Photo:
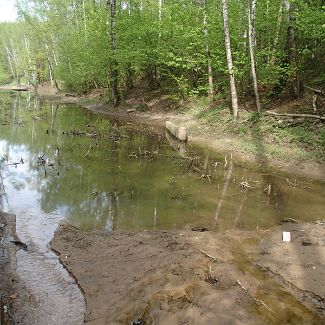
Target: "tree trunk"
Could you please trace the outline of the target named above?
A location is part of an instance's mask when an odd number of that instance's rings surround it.
[[[159,2],[159,22],[163,21],[162,20],[162,6],[163,0],[158,0]]]
[[[89,42],[88,41],[87,32],[87,24],[86,15],[85,4],[85,0],[82,0],[83,13],[84,27],[85,39],[85,43]]]
[[[251,67],[251,72],[253,81],[253,85],[256,103],[256,107],[259,114],[261,111],[261,109],[259,97],[257,79],[255,61],[255,53],[254,49],[255,45],[255,34],[254,21],[256,6],[256,0],[252,0],[252,4],[250,4],[250,0],[247,0],[247,13],[248,17],[249,33],[249,47],[250,51]]]
[[[13,65],[11,59],[11,54],[9,49],[7,45],[5,45],[7,54],[7,59],[11,72],[13,78],[17,81],[16,75],[14,71]]]
[[[110,39],[112,56],[110,70],[110,80],[111,96],[111,100],[114,106],[117,106],[119,102],[118,83],[118,73],[116,55],[117,45],[116,22],[116,0],[108,0],[108,4],[110,11]]]
[[[208,95],[209,103],[212,103],[214,94],[213,74],[211,60],[211,56],[209,46],[208,32],[207,15],[206,4],[206,0],[204,0],[203,7],[204,13],[203,11],[204,17],[203,21],[204,25],[204,31],[206,47],[207,62],[208,72]]]
[[[277,22],[276,28],[275,35],[273,43],[273,51],[270,63],[272,64],[270,65],[274,65],[275,59],[275,52],[277,48],[279,41],[280,32],[282,19],[283,9],[283,4],[281,0],[278,13]]]
[[[296,97],[300,97],[302,90],[302,81],[298,69],[297,55],[296,40],[294,26],[294,22],[295,18],[293,14],[293,6],[288,0],[284,0],[284,5],[286,9],[287,13],[287,25],[288,23],[287,32],[286,48],[287,58],[287,63],[295,69],[294,78],[291,84],[291,91]]]
[[[48,45],[46,39],[44,39],[45,43],[45,45],[47,56],[48,65],[50,81],[52,86],[54,85],[59,92],[60,89],[56,80],[54,76],[54,74],[52,64],[50,58],[50,53]]]
[[[207,0],[196,0],[196,1],[198,8],[198,25],[201,18],[201,14],[200,16],[201,9],[203,12],[203,30],[205,43],[206,59],[207,64],[208,80],[208,95],[209,103],[212,103],[214,94],[213,73],[211,61],[211,55],[209,47],[208,31],[207,14],[206,6],[207,4]]]
[[[229,69],[230,81],[231,94],[232,108],[233,116],[236,120],[238,116],[238,103],[236,87],[235,82],[235,78],[233,66],[231,47],[229,28],[228,9],[227,4],[227,0],[222,0],[223,17],[224,21],[225,42],[227,61],[228,71]]]

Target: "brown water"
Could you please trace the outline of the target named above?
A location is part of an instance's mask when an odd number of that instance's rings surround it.
[[[67,315],[70,324],[82,324],[84,305],[83,298],[74,282],[60,265],[55,255],[48,249],[48,245],[59,222],[67,221],[84,229],[105,229],[109,231],[116,229],[180,229],[197,225],[202,225],[210,229],[221,230],[232,228],[250,229],[271,227],[285,218],[294,218],[303,221],[311,221],[324,218],[325,202],[325,183],[313,182],[268,170],[261,171],[255,166],[247,166],[235,161],[230,155],[222,156],[198,147],[181,145],[163,133],[143,126],[123,125],[80,108],[63,106],[56,104],[44,104],[30,94],[12,95],[0,93],[0,143],[1,177],[5,191],[0,195],[0,204],[4,209],[17,214],[17,231],[20,238],[30,246],[27,252],[21,250],[18,254],[18,271],[30,289],[44,307],[37,319],[46,319],[48,324],[61,324],[60,315]]]

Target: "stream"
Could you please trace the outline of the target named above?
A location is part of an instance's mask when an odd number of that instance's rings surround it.
[[[17,271],[26,284],[27,288],[43,308],[31,311],[31,320],[42,320],[44,324],[82,324],[85,305],[83,296],[74,281],[60,264],[57,257],[48,246],[58,225],[66,222],[85,230],[174,230],[201,226],[217,232],[233,228],[252,230],[257,228],[268,229],[288,217],[307,222],[324,218],[325,182],[313,181],[271,170],[264,166],[245,164],[232,158],[230,154],[221,155],[204,148],[179,143],[163,131],[144,126],[118,122],[77,107],[66,106],[55,103],[46,103],[29,93],[19,94],[0,92],[0,147],[1,175],[0,209],[16,214],[17,234],[28,246],[28,251],[21,250],[17,251]]]

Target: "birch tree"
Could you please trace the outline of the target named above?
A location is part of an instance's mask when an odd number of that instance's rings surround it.
[[[230,79],[231,98],[232,106],[232,110],[234,119],[237,119],[238,115],[238,103],[236,86],[235,81],[235,77],[233,63],[232,58],[231,45],[229,27],[228,11],[227,0],[222,0],[222,6],[224,25],[225,43],[226,51],[227,63]]]
[[[203,23],[203,28],[204,40],[207,69],[208,77],[208,99],[210,104],[213,100],[214,93],[213,74],[212,65],[211,54],[209,44],[209,34],[207,16],[207,0],[197,0],[198,10],[199,14],[202,10],[202,19],[200,14],[199,16]]]
[[[249,35],[249,48],[250,52],[251,70],[255,98],[257,111],[260,113],[261,111],[261,107],[259,98],[258,87],[256,71],[255,60],[255,50],[254,52],[255,44],[255,29],[254,25],[255,21],[256,3],[256,0],[252,0],[252,3],[250,3],[250,0],[247,0],[247,13],[248,17]]]
[[[111,100],[114,106],[117,106],[119,102],[118,84],[118,80],[117,57],[116,53],[117,49],[117,43],[116,20],[116,0],[108,0],[107,4],[108,4],[110,15],[110,37],[111,53],[112,59],[111,57],[110,72],[110,82],[111,96]]]
[[[270,60],[271,65],[274,65],[275,61],[275,52],[278,46],[280,34],[281,26],[283,11],[283,4],[282,0],[281,1],[279,7],[277,18],[276,30],[275,33],[273,44],[272,54],[271,61]]]
[[[213,100],[214,93],[213,74],[211,58],[211,55],[209,45],[208,25],[207,19],[207,15],[206,0],[203,0],[203,16],[204,14],[203,22],[204,26],[205,44],[207,60],[208,78],[208,96],[209,102],[210,104]]]

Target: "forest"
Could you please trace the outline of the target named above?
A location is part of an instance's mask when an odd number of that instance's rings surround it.
[[[325,8],[323,0],[274,0],[221,0],[172,1],[152,0],[103,1],[99,0],[17,0],[19,19],[16,23],[0,23],[0,83],[13,82],[20,83],[24,81],[33,86],[49,81],[59,89],[79,93],[86,93],[95,88],[105,88],[107,97],[115,106],[120,103],[132,87],[140,84],[151,89],[162,89],[171,96],[179,99],[205,97],[209,103],[222,99],[230,100],[234,118],[238,115],[238,108],[246,102],[251,102],[251,108],[259,112],[271,102],[280,99],[295,99],[303,97],[306,91],[321,91],[325,81],[324,47],[325,33]]]

